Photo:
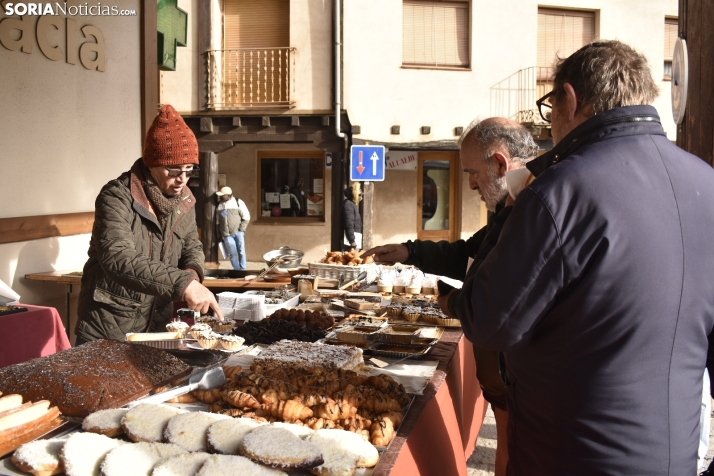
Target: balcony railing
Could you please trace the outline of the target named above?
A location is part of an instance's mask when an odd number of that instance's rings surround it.
[[[490,91],[491,115],[509,118],[523,124],[548,125],[541,117],[535,101],[550,91],[552,87],[552,70],[548,67],[538,67],[534,66],[520,70],[491,87]]]
[[[295,48],[285,47],[283,48],[261,48],[214,50],[206,52],[207,72],[207,108],[216,110],[262,108],[292,108],[295,104]]]

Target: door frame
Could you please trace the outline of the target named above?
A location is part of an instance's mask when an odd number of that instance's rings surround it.
[[[417,219],[417,238],[420,240],[429,240],[434,241],[447,240],[450,242],[456,241],[459,231],[459,220],[461,204],[459,191],[460,183],[460,170],[459,153],[456,151],[419,151],[418,155],[417,178],[417,205],[416,209]],[[433,160],[446,161],[450,161],[449,170],[449,230],[422,230],[422,223],[423,183],[423,161],[435,161]]]

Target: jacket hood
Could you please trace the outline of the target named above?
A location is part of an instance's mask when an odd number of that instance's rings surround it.
[[[548,168],[573,153],[582,146],[607,137],[615,137],[638,134],[661,135],[666,136],[660,122],[660,118],[655,108],[648,105],[642,106],[629,106],[617,108],[595,115],[574,129],[551,150],[526,164],[527,168],[537,177]]]

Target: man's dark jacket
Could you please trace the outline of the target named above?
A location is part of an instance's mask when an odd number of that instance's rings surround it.
[[[130,170],[103,187],[95,202],[95,218],[88,252],[89,258],[84,267],[78,306],[79,321],[76,327],[76,334],[87,342],[100,338],[122,340],[128,332],[164,331],[173,313],[173,301],[180,301],[187,286],[195,279],[202,280],[204,260],[202,245],[198,238],[194,206],[196,201],[188,187],[184,188],[180,202],[162,230],[142,186],[141,158]]]
[[[346,198],[343,202],[342,208],[344,228],[346,237],[350,244],[355,242],[355,232],[360,233],[362,232],[362,222],[357,205],[351,200]]]
[[[708,337],[714,326],[714,256],[714,171],[708,164],[676,147],[664,134],[655,109],[646,105],[619,108],[594,116],[567,135],[553,150],[528,164],[537,179],[520,194],[495,246],[475,273],[467,278],[456,307],[467,337],[482,347],[507,351],[507,372],[509,424],[509,475],[695,475],[703,372],[707,358]]]

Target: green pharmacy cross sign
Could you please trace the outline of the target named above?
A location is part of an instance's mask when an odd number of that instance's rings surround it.
[[[160,70],[171,71],[176,71],[176,52],[177,46],[185,47],[187,43],[187,12],[177,7],[177,0],[158,0],[157,6],[158,60],[158,65]]]

